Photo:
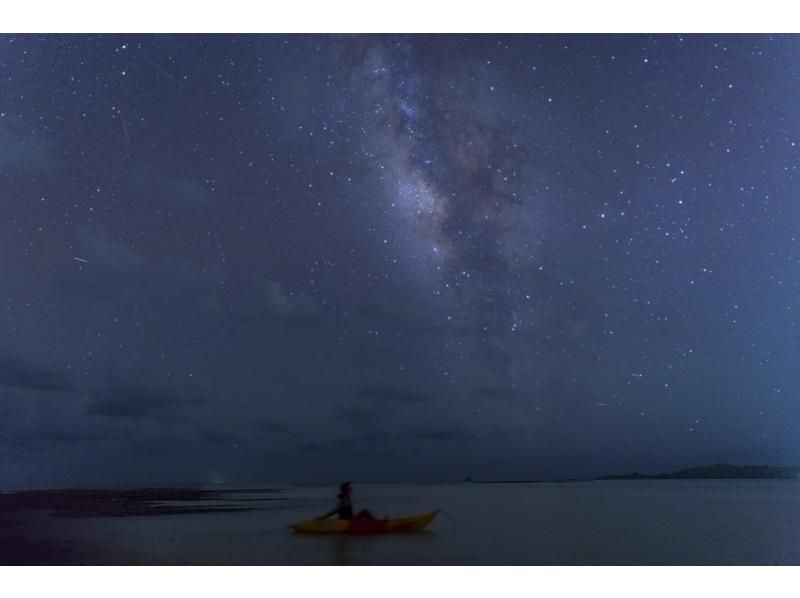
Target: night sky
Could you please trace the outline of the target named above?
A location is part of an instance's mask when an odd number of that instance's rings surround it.
[[[664,470],[716,462],[800,464],[800,302],[800,178],[800,36],[319,36],[4,36],[0,45],[0,487],[279,481],[534,479]]]

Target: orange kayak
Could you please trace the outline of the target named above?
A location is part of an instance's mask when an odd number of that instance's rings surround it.
[[[382,519],[357,518],[349,520],[333,519],[308,519],[291,525],[292,530],[299,533],[316,534],[342,533],[347,534],[372,534],[410,532],[421,531],[431,524],[439,511],[432,511],[402,518]]]

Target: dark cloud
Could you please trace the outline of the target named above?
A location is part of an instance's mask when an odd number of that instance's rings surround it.
[[[378,447],[386,447],[393,442],[392,434],[386,430],[365,430],[358,435],[355,442],[360,446],[365,448]]]
[[[346,405],[341,407],[337,411],[336,416],[338,420],[353,428],[361,428],[359,429],[371,428],[385,419],[385,413],[379,411],[375,409],[357,405]]]
[[[301,443],[299,447],[299,452],[313,454],[322,456],[327,455],[367,456],[376,452],[385,453],[396,448],[396,439],[390,432],[379,430],[363,430],[339,438],[326,441],[316,441]]]
[[[352,451],[367,450],[376,448],[387,449],[413,445],[421,441],[429,441],[458,443],[473,440],[475,436],[456,425],[448,426],[444,424],[431,427],[427,424],[421,424],[419,418],[397,420],[392,411],[398,406],[384,404],[372,408],[357,405],[340,407],[337,412],[337,419],[346,425],[346,436],[335,445]],[[449,421],[449,416],[440,412],[436,418],[444,422]]]
[[[267,434],[279,436],[294,436],[295,434],[287,424],[272,420],[261,420],[253,424],[254,430],[258,433],[266,432]]]
[[[302,447],[304,451],[330,452],[356,454],[367,454],[373,451],[394,451],[416,445],[421,441],[429,442],[458,444],[469,442],[475,439],[474,435],[460,428],[439,426],[433,427],[425,427],[421,430],[415,430],[413,426],[401,430],[394,426],[363,426],[355,424],[347,434],[341,437],[323,442],[315,442],[305,443]]]
[[[211,426],[204,426],[198,430],[198,437],[201,441],[215,445],[222,446],[230,446],[239,441],[239,437],[231,432]]]
[[[166,387],[158,388],[131,381],[110,377],[103,387],[91,391],[87,413],[114,419],[147,420],[160,423],[175,423],[186,419],[188,411],[195,410],[209,401],[207,396],[190,389]]]
[[[84,426],[74,429],[62,425],[48,430],[43,434],[42,439],[53,443],[74,444],[79,444],[97,442],[111,439],[109,435],[101,429],[88,428]]]
[[[387,385],[376,385],[374,386],[366,386],[357,390],[355,394],[356,398],[383,403],[415,404],[422,403],[428,403],[434,400],[433,397],[408,389]]]
[[[76,389],[74,384],[64,372],[45,367],[32,362],[14,356],[0,356],[0,386],[31,390],[50,392],[70,392]]]
[[[433,429],[424,430],[413,435],[416,439],[423,440],[447,443],[462,443],[471,441],[475,438],[471,433],[455,428],[431,428]]]
[[[481,386],[476,391],[476,395],[481,398],[491,401],[498,401],[509,402],[518,399],[521,395],[520,391],[516,388],[504,386]]]
[[[34,134],[24,132],[5,124],[0,123],[0,171],[17,171],[27,174],[51,170],[55,167],[55,160],[53,156],[52,144],[41,137]]]
[[[298,446],[297,452],[301,454],[308,454],[323,457],[333,455],[352,455],[359,452],[359,448],[355,446],[351,440],[347,440],[339,442],[332,441],[326,442],[313,441],[300,443]]]

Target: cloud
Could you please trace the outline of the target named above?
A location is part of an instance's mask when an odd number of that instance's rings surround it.
[[[385,452],[391,449],[394,443],[393,437],[387,432],[375,430],[366,430],[355,435],[351,434],[344,437],[327,441],[313,441],[301,443],[297,452],[322,455],[341,455],[360,456],[371,455],[377,452]]]
[[[27,174],[51,170],[55,167],[55,160],[52,153],[52,144],[41,137],[31,134],[24,134],[6,124],[0,124],[0,171],[17,171]]]
[[[437,322],[432,319],[429,308],[417,300],[404,293],[391,291],[384,293],[375,298],[361,302],[357,307],[357,313],[364,319],[373,324],[408,331],[437,334],[450,331],[455,332],[466,332],[470,327],[462,322],[444,320]]]
[[[410,295],[399,290],[393,290],[382,293],[377,297],[363,301],[357,307],[358,314],[365,318],[375,322],[404,328],[411,324],[417,324],[423,320],[427,311],[422,303]]]
[[[353,445],[352,441],[348,441],[337,442],[333,441],[329,442],[322,442],[314,441],[302,443],[299,446],[297,452],[303,454],[319,455],[326,456],[339,454],[342,455],[351,455],[359,452],[357,447]]]
[[[411,390],[387,385],[364,386],[356,391],[355,396],[359,399],[364,399],[381,403],[404,403],[408,404],[419,403],[427,403],[433,401],[433,397]]]
[[[502,386],[482,386],[477,389],[476,394],[480,398],[492,401],[513,401],[521,396],[517,388]]]
[[[59,291],[84,298],[99,299],[116,299],[137,287],[142,285],[147,274],[145,270],[145,260],[124,243],[111,239],[101,229],[81,227],[77,231],[73,257],[80,258],[81,262],[76,261],[73,268],[61,269],[54,283]]]
[[[453,309],[456,315],[449,318],[441,315],[437,317],[424,304],[401,293],[387,292],[376,298],[360,303],[357,308],[357,314],[373,326],[385,327],[397,330],[441,337],[446,334],[461,338],[474,337],[485,339],[493,337],[507,337],[511,326],[506,321],[506,305],[487,289],[482,295],[479,289],[470,296],[463,293],[454,298],[459,309]],[[533,327],[527,322],[519,327],[520,332],[526,332]]]
[[[385,384],[380,385],[366,385],[356,390],[353,403],[338,406],[333,416],[335,421],[345,426],[349,439],[356,435],[359,439],[359,445],[380,443],[384,444],[389,440],[396,437],[398,423],[397,416],[411,408],[433,402],[435,398],[414,390]]]
[[[50,392],[70,392],[75,390],[75,386],[68,378],[64,372],[59,371],[38,365],[32,362],[23,360],[19,358],[10,356],[0,356],[0,386],[31,390]]]
[[[110,238],[102,229],[95,227],[82,227],[77,229],[74,257],[80,258],[81,262],[75,262],[74,268],[64,268],[54,283],[60,290],[84,298],[96,300],[118,300],[127,295],[138,294],[139,302],[148,301],[152,303],[180,302],[184,310],[191,306],[198,309],[208,307],[207,311],[219,310],[214,296],[220,273],[219,267],[212,266],[202,270],[182,261],[171,260],[158,263],[139,254],[130,245],[119,240]]]
[[[90,394],[90,402],[87,408],[89,414],[115,419],[146,420],[161,423],[174,423],[186,419],[186,410],[204,405],[209,399],[202,394],[178,388],[162,388],[148,387],[136,382],[131,382],[110,378],[102,388],[94,389]]]
[[[415,438],[422,440],[448,443],[459,442],[468,442],[474,439],[473,435],[463,430],[452,428],[434,428],[415,433]]]
[[[178,305],[183,312],[193,310],[202,313],[204,318],[217,320],[219,326],[229,325],[231,321],[243,323],[251,327],[271,324],[291,329],[303,329],[324,323],[323,314],[317,302],[306,293],[287,290],[279,281],[257,280],[239,296],[248,298],[231,301],[222,299],[218,281],[227,274],[222,267],[214,264],[205,268],[174,260],[159,262],[153,259],[147,259],[126,243],[108,236],[104,230],[96,227],[84,227],[77,230],[74,256],[82,260],[72,268],[64,269],[55,281],[60,290],[84,299],[116,301],[128,300],[162,307],[166,304]]]
[[[255,302],[244,304],[235,305],[231,308],[230,312],[233,317],[244,322],[261,321],[269,321],[279,323],[291,328],[302,328],[322,322],[322,315],[318,305],[311,297],[304,293],[287,292],[278,281],[262,281],[256,283],[257,296]]]
[[[221,430],[210,426],[203,426],[198,432],[198,438],[202,441],[216,445],[225,446],[229,446],[239,441],[238,437],[230,432]]]
[[[336,445],[336,449],[360,450],[366,447],[380,447],[385,448],[420,440],[421,436],[412,431],[419,421],[415,407],[428,404],[434,401],[433,397],[408,389],[387,385],[375,385],[361,387],[355,393],[355,402],[339,406],[333,414],[333,420],[344,426],[344,437]],[[438,430],[433,430],[430,437],[437,436]],[[412,415],[410,420],[404,416]]]
[[[138,193],[154,197],[159,200],[167,200],[191,205],[207,203],[211,197],[208,189],[195,179],[185,176],[179,176],[168,174],[149,164],[142,164],[136,170],[131,179],[131,184]]]
[[[336,418],[349,426],[362,429],[367,428],[371,428],[376,425],[386,417],[374,409],[353,405],[346,405],[339,408],[336,414]]]
[[[371,428],[358,429],[340,437],[321,441],[313,441],[301,443],[298,448],[299,452],[323,455],[336,455],[369,456],[379,452],[386,454],[392,453],[399,454],[407,453],[409,448],[413,448],[425,443],[459,444],[471,442],[475,439],[473,434],[457,428],[433,427],[417,431],[407,428],[400,430],[379,429]]]
[[[110,439],[109,435],[98,429],[91,429],[83,426],[76,429],[67,427],[62,425],[48,430],[43,434],[42,439],[49,442],[69,444],[78,444],[104,441]]]
[[[179,200],[191,203],[204,203],[208,201],[210,197],[209,191],[196,180],[184,177],[177,177],[167,176],[164,182],[164,189],[168,196]]]
[[[120,241],[109,239],[103,231],[98,229],[91,230],[84,228],[78,231],[78,251],[82,254],[81,257],[91,264],[107,272],[133,278],[141,275],[144,263],[144,259]]]
[[[252,424],[256,432],[266,432],[273,435],[286,436],[294,436],[295,434],[285,423],[268,420],[261,420]]]
[[[315,302],[308,296],[304,294],[286,293],[279,282],[271,281],[259,283],[259,287],[266,299],[265,306],[269,311],[279,317],[287,319],[294,317],[307,317],[315,314],[317,310]]]

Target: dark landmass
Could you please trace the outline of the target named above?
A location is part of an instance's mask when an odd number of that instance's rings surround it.
[[[284,501],[284,497],[236,497],[243,494],[280,492],[273,489],[236,489],[202,490],[182,488],[145,488],[141,489],[76,489],[0,492],[0,565],[62,565],[82,562],[71,545],[52,541],[46,532],[32,533],[25,522],[24,511],[43,511],[52,517],[110,517],[151,516],[249,511],[268,508],[257,503]],[[162,504],[167,501],[173,504]]]
[[[800,467],[781,467],[752,465],[740,466],[720,463],[714,465],[693,467],[669,473],[653,474],[642,474],[637,472],[619,475],[609,475],[597,478],[597,480],[643,480],[666,479],[800,479]]]
[[[259,499],[230,497],[231,494],[258,492],[274,492],[270,490],[203,490],[172,488],[145,488],[143,489],[93,489],[41,490],[0,493],[0,515],[11,512],[36,509],[49,511],[55,516],[72,517],[122,516],[165,515],[253,510],[251,506],[189,505],[163,505],[162,501],[224,501],[228,502],[271,501],[285,500],[281,498],[265,498]]]

